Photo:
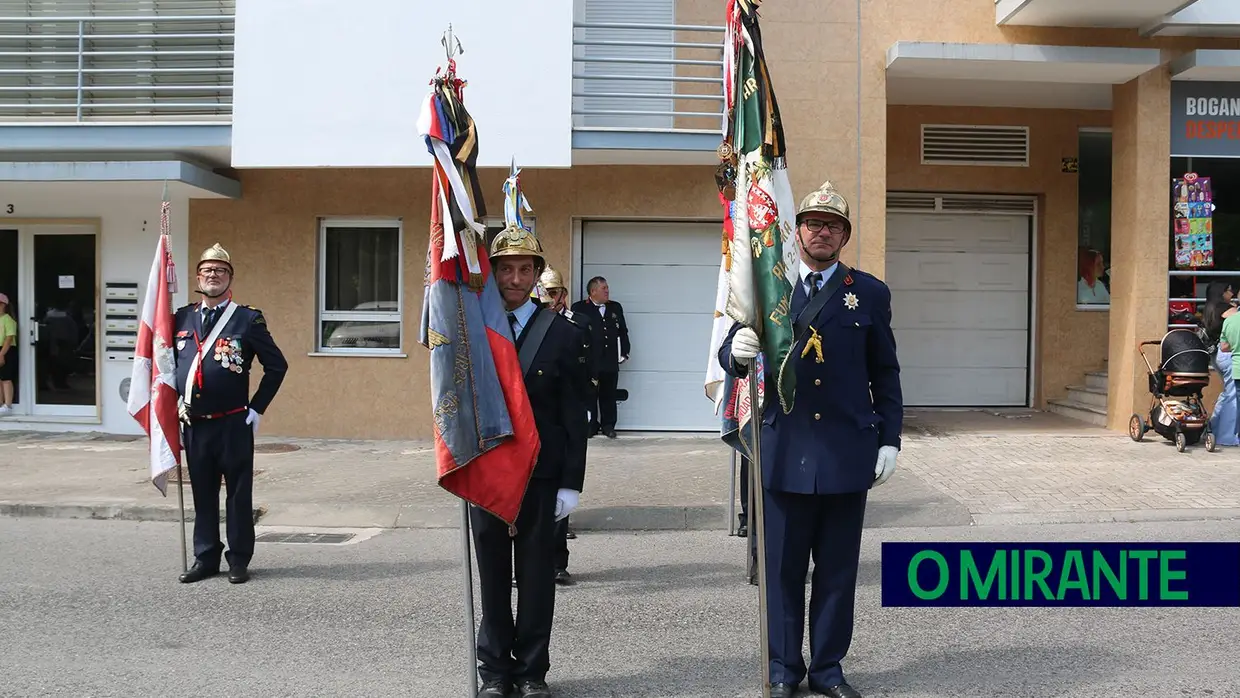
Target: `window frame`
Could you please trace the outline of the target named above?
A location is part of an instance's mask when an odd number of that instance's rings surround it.
[[[1077,287],[1080,281],[1079,269],[1074,272],[1072,286],[1073,302],[1076,312],[1111,312],[1111,302],[1094,304],[1086,303],[1080,303],[1077,296]],[[1083,134],[1106,134],[1113,144],[1113,127],[1086,127],[1082,126],[1077,128],[1077,145],[1078,165],[1079,166],[1080,146]],[[1077,191],[1077,237],[1075,249],[1079,250],[1081,241],[1081,208],[1079,194],[1081,186],[1079,168],[1078,167],[1076,187]],[[1112,231],[1108,225],[1108,249],[1103,253],[1109,262],[1111,257]],[[1112,190],[1110,199],[1112,207],[1114,203],[1114,193]]]
[[[317,296],[315,340],[315,354],[353,356],[403,356],[405,335],[404,308],[404,235],[403,218],[347,218],[323,217],[318,220],[317,249]],[[355,311],[326,311],[326,234],[330,228],[395,228],[397,236],[397,268],[396,311],[361,312]],[[331,347],[324,344],[323,327],[325,322],[343,322],[347,321],[395,323],[398,327],[398,346],[390,348],[368,347],[361,348]]]

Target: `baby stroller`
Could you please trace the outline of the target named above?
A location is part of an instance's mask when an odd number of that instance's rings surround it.
[[[1210,380],[1209,367],[1210,355],[1198,334],[1188,329],[1175,329],[1167,333],[1161,341],[1144,341],[1138,347],[1149,373],[1149,389],[1152,396],[1152,404],[1147,420],[1141,414],[1132,414],[1128,432],[1134,441],[1141,441],[1145,433],[1151,429],[1176,444],[1177,451],[1184,452],[1187,446],[1197,444],[1203,437],[1208,451],[1215,452],[1215,439],[1209,427],[1209,415],[1204,408],[1202,392]],[[1156,371],[1146,357],[1144,346],[1160,345],[1161,363]]]

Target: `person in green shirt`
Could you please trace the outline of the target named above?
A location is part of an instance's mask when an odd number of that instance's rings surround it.
[[[16,321],[9,312],[10,303],[7,295],[0,293],[0,393],[4,402],[0,407],[0,416],[6,416],[12,413],[12,405],[15,391],[13,382],[17,376],[17,325]]]

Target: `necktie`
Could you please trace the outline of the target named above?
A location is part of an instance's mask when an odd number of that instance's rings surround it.
[[[517,326],[517,319],[514,313],[508,313],[508,319],[512,333],[515,339],[518,335]]]
[[[822,278],[822,274],[819,272],[813,272],[807,276],[807,283],[809,286],[809,294],[811,298],[814,297],[819,290],[819,284]]]
[[[216,320],[218,308],[207,308],[205,311],[205,316],[203,322],[203,331],[204,335],[209,334]]]

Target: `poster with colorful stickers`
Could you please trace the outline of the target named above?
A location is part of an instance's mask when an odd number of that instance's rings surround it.
[[[1198,177],[1195,173],[1189,173],[1173,182],[1175,263],[1178,268],[1208,268],[1213,266],[1212,221],[1213,204],[1210,177]]]

